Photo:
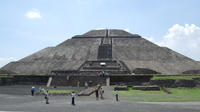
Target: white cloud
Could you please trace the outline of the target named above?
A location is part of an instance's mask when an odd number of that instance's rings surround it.
[[[104,30],[106,28],[98,28],[95,30]]]
[[[41,16],[40,13],[38,9],[33,9],[29,11],[24,15],[28,18],[31,19],[39,19],[43,17]]]
[[[0,58],[0,67],[1,67],[9,63],[9,62],[16,61],[16,59],[12,57],[8,58]]]
[[[123,29],[128,32],[130,32],[130,29],[128,28]]]
[[[160,41],[156,41],[153,39],[151,40],[155,43],[161,46],[164,46],[169,48],[182,54],[191,58],[199,61],[200,59],[200,27],[196,26],[197,25],[191,24],[192,25],[185,24],[185,26],[182,26],[178,24],[176,24],[171,27],[171,29],[170,27],[166,35],[164,35],[162,39]]]
[[[146,39],[152,42],[154,42],[155,41],[153,37],[143,37]]]

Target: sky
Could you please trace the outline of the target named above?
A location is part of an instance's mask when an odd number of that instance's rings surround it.
[[[200,62],[200,13],[199,15],[200,7],[199,8],[200,0],[0,0],[0,52],[0,67],[1,67],[10,62],[19,60],[33,53],[50,46],[55,46],[64,41],[72,37],[72,36],[82,34],[89,31],[89,30],[102,28],[113,29],[122,29],[130,32],[134,34],[138,34],[158,45],[170,48],[171,49]]]

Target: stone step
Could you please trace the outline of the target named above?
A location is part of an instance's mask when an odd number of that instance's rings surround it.
[[[78,96],[89,96],[95,92],[96,90],[100,88],[100,86],[95,86],[93,87],[89,87],[89,88],[82,91],[78,93]]]

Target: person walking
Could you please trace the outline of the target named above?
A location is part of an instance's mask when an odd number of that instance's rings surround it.
[[[104,98],[103,95],[104,93],[104,91],[101,87],[100,89],[100,97],[103,101]]]
[[[47,104],[49,104],[49,96],[48,89],[45,94],[46,105]]]
[[[96,96],[96,100],[100,99],[99,98],[99,92],[97,88],[95,92]]]
[[[43,88],[39,87],[39,94],[42,93],[42,89]]]
[[[35,88],[36,87],[32,86],[31,91],[31,95],[34,96]]]
[[[71,97],[72,95],[72,103],[70,104],[75,105],[75,94],[76,96],[75,92],[72,92]]]
[[[119,94],[117,90],[115,90],[115,93],[116,101],[119,101],[119,97],[118,99],[119,95]]]
[[[88,84],[89,83],[85,82],[85,89],[88,89]]]

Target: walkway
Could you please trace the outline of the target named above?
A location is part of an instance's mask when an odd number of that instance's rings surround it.
[[[108,86],[102,86],[102,88],[104,91],[104,95],[103,95],[105,100],[114,100],[114,95],[112,94],[113,88],[114,87]]]
[[[0,87],[0,91],[5,90],[4,92],[5,93],[0,93],[0,111],[8,112],[18,112],[16,111],[25,112],[200,112],[200,102],[183,102],[179,103],[175,102],[162,103],[152,102],[154,103],[144,102],[134,102],[122,100],[118,102],[117,103],[114,99],[114,95],[110,92],[114,89],[111,87],[107,87],[103,86],[102,88],[103,88],[105,92],[104,97],[105,95],[105,100],[96,100],[95,95],[89,96],[77,96],[75,100],[76,102],[76,106],[73,106],[69,103],[71,103],[71,96],[50,96],[50,104],[45,104],[44,97],[42,96],[33,96],[22,94],[21,93],[16,91],[22,90],[22,89],[30,91],[30,87],[26,88],[26,86],[11,86],[6,88],[1,86]],[[12,92],[13,94],[6,94],[5,92],[9,92],[10,93]],[[14,88],[15,92],[13,92]],[[16,92],[18,94],[14,94]]]

